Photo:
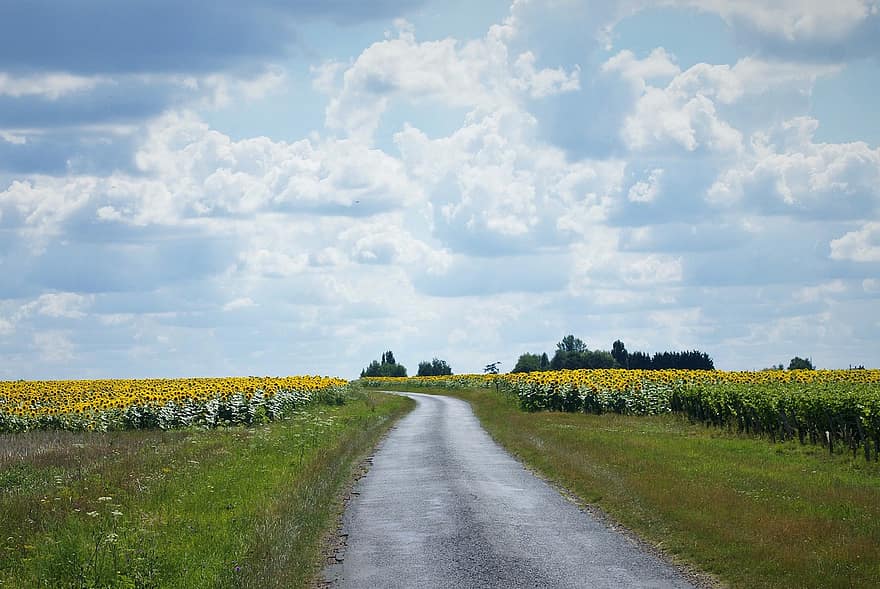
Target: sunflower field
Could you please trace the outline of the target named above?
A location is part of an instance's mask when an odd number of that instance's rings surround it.
[[[15,381],[0,382],[0,432],[18,432],[36,429],[90,430],[101,431],[146,428],[169,429],[188,426],[213,427],[224,425],[251,424],[274,420],[291,414],[295,409],[313,402],[342,402],[348,382],[340,378],[315,376],[293,376],[289,377],[249,377],[129,380]]]
[[[435,387],[451,389],[470,387],[492,388],[515,396],[523,410],[652,415],[674,412],[683,414],[692,420],[745,433],[767,436],[774,440],[798,439],[802,443],[822,444],[832,452],[843,449],[854,452],[863,451],[866,458],[876,460],[880,454],[880,370],[815,370],[739,372],[683,370],[637,370],[603,369],[599,370],[570,370],[494,375],[459,375],[442,377],[386,378],[361,379],[365,386],[378,387],[393,383],[416,387]]]

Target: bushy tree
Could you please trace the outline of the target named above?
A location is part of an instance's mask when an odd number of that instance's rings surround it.
[[[452,369],[446,362],[435,357],[430,362],[424,361],[419,363],[418,376],[437,376],[452,375]]]
[[[614,358],[609,352],[597,350],[590,351],[584,341],[572,335],[568,335],[559,342],[555,353],[549,364],[550,370],[612,368],[616,366]]]
[[[802,358],[795,356],[797,357],[792,358],[788,366],[788,370],[813,370],[815,369],[811,359],[807,358],[807,359]]]
[[[403,365],[397,364],[391,351],[387,351],[382,354],[381,358],[381,362],[373,360],[368,367],[361,371],[361,377],[406,377],[407,373],[406,369]]]
[[[587,351],[587,346],[585,342],[571,334],[564,337],[557,345],[557,351],[568,353],[574,352],[579,353]]]
[[[546,358],[546,353],[541,356],[536,354],[524,353],[519,358],[515,366],[511,371],[513,373],[527,373],[542,370],[542,360]],[[549,365],[549,360],[546,361]]]

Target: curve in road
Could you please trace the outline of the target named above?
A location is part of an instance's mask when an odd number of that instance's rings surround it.
[[[640,549],[632,540],[608,527],[561,496],[555,489],[529,472],[488,436],[466,402],[448,397],[406,393],[418,402],[415,410],[401,420],[378,448],[369,471],[357,484],[343,518],[343,535],[348,537],[341,564],[326,569],[325,576],[336,588],[510,588],[514,587],[605,588],[693,588],[672,566]]]

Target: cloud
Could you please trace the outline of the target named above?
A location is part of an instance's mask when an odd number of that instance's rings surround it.
[[[33,334],[33,347],[41,360],[51,364],[65,364],[73,361],[77,357],[75,344],[71,340],[69,334],[65,332],[56,330],[38,332]]]
[[[627,197],[631,202],[636,202],[647,203],[652,202],[656,199],[660,189],[660,183],[664,170],[661,168],[654,168],[650,173],[646,181],[641,181],[637,182],[630,187]]]
[[[102,82],[104,78],[98,77],[77,76],[66,73],[60,73],[22,76],[16,77],[0,71],[0,96],[10,96],[15,98],[41,96],[54,101],[63,95],[90,90]]]
[[[454,251],[522,251],[542,246],[566,243],[606,219],[615,197],[620,192],[624,166],[620,161],[569,161],[561,150],[535,140],[535,122],[531,115],[518,110],[500,110],[480,118],[474,117],[464,126],[450,136],[433,140],[414,127],[408,127],[394,136],[404,163],[411,176],[423,187],[431,203],[435,236]]]
[[[798,87],[802,93],[808,93],[817,78],[838,73],[842,67],[836,66],[764,61],[752,58],[742,58],[734,66],[699,63],[681,72],[662,48],[657,48],[644,60],[636,59],[632,52],[623,50],[602,64],[602,70],[605,74],[615,72],[630,82],[637,97],[633,111],[625,120],[621,133],[630,149],[639,150],[673,145],[692,152],[702,147],[717,152],[736,152],[742,149],[742,133],[723,117],[719,110],[720,106],[732,105],[746,99],[765,94],[776,88],[785,88],[787,92]],[[668,78],[673,77],[664,88],[648,84],[649,78]]]
[[[707,192],[712,201],[732,206],[745,200],[753,207],[768,212],[785,212],[796,215],[842,218],[858,218],[875,213],[880,205],[880,149],[872,149],[863,142],[838,144],[814,142],[813,136],[819,124],[815,119],[799,117],[780,124],[770,133],[755,133],[752,138],[750,152],[733,167],[723,172]]]
[[[830,244],[831,250],[830,258],[837,260],[849,260],[859,262],[880,262],[880,222],[867,222],[859,230],[850,232],[837,239],[832,240]]]
[[[46,293],[39,296],[36,300],[22,306],[18,316],[25,316],[36,313],[53,318],[61,318],[80,319],[86,316],[84,310],[94,301],[93,297],[70,292],[63,292],[59,293]]]
[[[483,114],[497,108],[510,108],[524,97],[540,98],[579,89],[579,69],[576,65],[570,73],[558,68],[536,69],[536,56],[530,52],[521,53],[512,60],[506,43],[515,33],[513,21],[509,19],[503,25],[492,26],[484,38],[463,43],[451,38],[435,41],[417,42],[412,26],[404,21],[397,21],[397,36],[375,43],[362,52],[342,76],[342,86],[329,102],[326,111],[326,124],[329,128],[342,130],[351,136],[368,142],[379,125],[380,119],[393,100],[399,100],[473,110]],[[326,91],[337,74],[337,64],[326,64],[315,70],[315,84]]]
[[[231,311],[250,308],[258,306],[250,297],[241,297],[230,301],[223,305],[223,311]]]
[[[182,4],[168,0],[134,0],[123,4],[109,0],[96,0],[75,5],[51,0],[35,0],[27,3],[4,3],[0,8],[0,70],[22,68],[83,73],[155,72],[195,72],[218,71],[260,59],[270,59],[287,53],[295,40],[297,26],[308,20],[327,19],[342,23],[355,23],[399,14],[422,3],[416,0],[387,0],[371,3],[369,7],[350,0],[280,3],[273,0],[259,0],[244,6],[228,0],[191,2]]]

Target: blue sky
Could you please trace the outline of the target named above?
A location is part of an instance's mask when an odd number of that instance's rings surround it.
[[[758,369],[806,355],[822,368],[880,365],[880,125],[875,104],[880,85],[880,1],[584,0],[309,2],[39,0],[0,4],[0,322],[0,379],[322,373],[352,377],[387,348],[414,373],[419,360],[442,357],[458,372],[478,372],[493,360],[510,370],[521,352],[552,352],[560,337],[573,332],[594,349],[609,349],[618,338],[633,352],[701,348],[723,369]]]

